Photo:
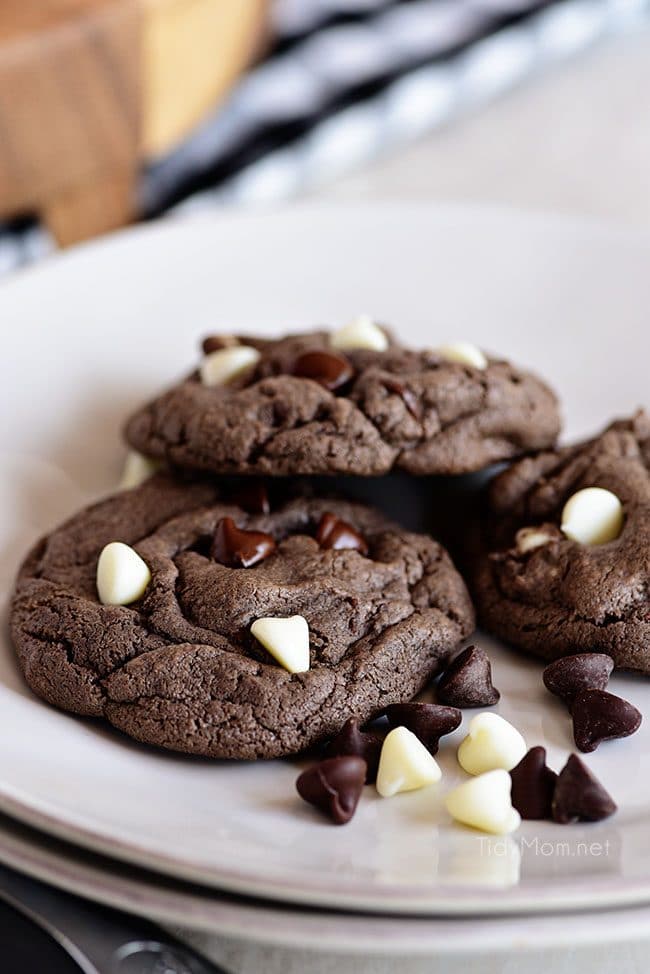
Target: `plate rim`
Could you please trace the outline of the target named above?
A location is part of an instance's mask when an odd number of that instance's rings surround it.
[[[512,953],[567,947],[614,945],[635,938],[650,939],[650,906],[616,908],[595,914],[591,909],[570,914],[562,913],[457,918],[404,916],[321,910],[231,895],[169,878],[163,880],[154,873],[77,848],[3,815],[0,819],[0,862],[21,874],[104,906],[122,910],[164,925],[189,931],[293,950],[315,950],[347,954],[391,956],[432,956],[477,955],[489,950]],[[459,937],[459,924],[471,924],[472,937]],[[593,923],[596,916],[608,918],[609,922]]]
[[[326,217],[338,220],[337,214],[352,215],[386,213],[415,214],[419,219],[425,212],[431,220],[437,217],[468,219],[498,219],[513,225],[534,225],[537,231],[552,230],[619,240],[650,247],[650,228],[589,214],[565,213],[556,210],[544,211],[530,207],[517,207],[491,202],[438,201],[432,200],[418,201],[396,196],[386,200],[372,201],[312,200],[291,202],[281,207],[236,210],[225,207],[199,213],[177,213],[152,221],[114,230],[91,240],[79,242],[63,250],[53,250],[36,262],[22,266],[0,279],[0,301],[12,290],[28,285],[32,280],[58,272],[59,268],[77,261],[105,255],[133,244],[179,233],[219,227],[219,232],[231,225],[266,223],[270,220],[277,221],[308,220]]]

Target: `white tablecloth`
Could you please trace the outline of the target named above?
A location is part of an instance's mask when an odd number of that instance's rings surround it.
[[[468,117],[461,119],[415,146],[327,188],[320,198],[398,198],[487,202],[615,220],[645,227],[650,226],[650,28],[638,34],[608,40],[550,71]]]

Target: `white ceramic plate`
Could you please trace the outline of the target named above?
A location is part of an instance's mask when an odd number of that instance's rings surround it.
[[[593,431],[617,413],[628,413],[647,397],[650,241],[626,233],[492,211],[395,206],[367,209],[347,206],[145,228],[51,261],[0,288],[0,320],[3,324],[2,433],[3,495],[0,510],[0,583],[8,593],[20,556],[39,533],[116,482],[123,453],[117,430],[129,409],[188,366],[200,334],[221,327],[274,331],[322,321],[339,322],[362,307],[374,311],[416,344],[464,337],[537,368],[554,382],[563,398],[572,434]],[[183,878],[249,894],[339,907],[447,915],[585,908],[650,900],[650,827],[649,722],[633,739],[604,745],[588,762],[621,804],[618,816],[597,826],[564,828],[528,822],[517,838],[498,843],[452,825],[441,810],[441,792],[459,780],[453,748],[462,730],[443,749],[444,786],[386,801],[369,791],[352,823],[342,830],[323,823],[294,796],[295,765],[288,763],[230,765],[185,759],[136,746],[107,728],[51,710],[26,691],[6,644],[0,658],[0,807],[33,825],[88,847]],[[542,689],[539,664],[486,642],[503,696],[498,710],[521,728],[530,744],[545,743],[553,766],[560,767],[572,745],[566,714]],[[650,685],[629,676],[616,676],[612,688],[649,712]]]
[[[22,873],[95,902],[132,913],[163,924],[212,955],[223,938],[284,948],[292,954],[298,950],[367,955],[397,955],[403,963],[408,957],[428,956],[458,961],[480,955],[482,974],[504,970],[494,954],[508,953],[509,963],[522,953],[553,950],[600,945],[600,949],[649,939],[650,907],[636,907],[609,912],[548,915],[459,919],[358,914],[318,910],[235,897],[169,879],[80,850],[0,816],[0,861]]]

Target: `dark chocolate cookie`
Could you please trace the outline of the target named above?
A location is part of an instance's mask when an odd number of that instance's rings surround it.
[[[395,467],[417,475],[470,473],[493,463],[554,445],[561,424],[554,392],[535,376],[499,359],[486,359],[478,349],[473,349],[482,367],[444,358],[440,352],[406,349],[379,330],[381,348],[340,347],[340,334],[321,331],[271,340],[249,337],[230,339],[209,340],[201,368],[137,412],[126,425],[126,438],[139,452],[185,469],[220,473],[285,475],[300,474],[329,474],[382,475]]]
[[[515,645],[549,660],[576,653],[595,652],[610,655],[618,667],[650,672],[650,417],[642,411],[630,419],[616,422],[594,439],[579,445],[522,459],[496,478],[490,487],[481,548],[473,567],[473,585],[480,622],[487,629]],[[598,489],[597,504],[593,500],[593,487]],[[576,507],[575,496],[582,498],[580,510]]]
[[[222,758],[268,758],[297,752],[337,732],[351,715],[363,722],[392,703],[411,700],[435,672],[441,662],[474,627],[473,609],[464,584],[443,548],[431,538],[403,531],[363,505],[303,496],[287,500],[267,513],[250,514],[207,483],[183,483],[161,473],[138,488],[115,495],[81,512],[38,544],[22,566],[12,604],[10,628],[21,665],[31,689],[52,704],[80,714],[102,717],[138,740],[176,750]],[[151,581],[131,605],[100,604],[96,582],[99,554],[114,540],[125,543],[131,561],[148,566]],[[308,624],[308,671],[291,673],[282,667],[250,631],[257,619],[303,616],[301,633]],[[327,513],[337,519],[335,536],[321,529]],[[116,591],[115,580],[106,575],[102,591]]]

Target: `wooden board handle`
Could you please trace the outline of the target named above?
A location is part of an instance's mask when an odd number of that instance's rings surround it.
[[[60,244],[70,244],[125,224],[134,217],[135,181],[141,160],[168,150],[195,125],[223,94],[249,60],[262,32],[269,0],[0,0],[0,218],[31,212],[39,212]]]

